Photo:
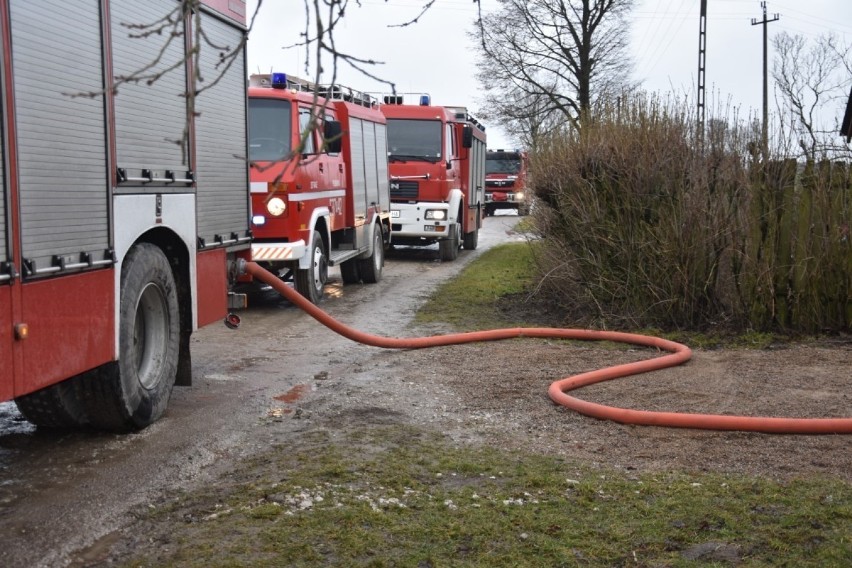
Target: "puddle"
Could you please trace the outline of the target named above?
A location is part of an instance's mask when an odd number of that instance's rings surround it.
[[[302,398],[309,389],[308,384],[297,384],[286,392],[286,393],[273,397],[275,400],[288,403],[293,403]]]

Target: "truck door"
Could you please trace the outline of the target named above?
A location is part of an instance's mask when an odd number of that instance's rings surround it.
[[[319,165],[322,186],[322,190],[332,190],[337,192],[329,197],[329,209],[332,215],[332,230],[338,230],[347,226],[345,198],[343,192],[346,182],[346,175],[343,156],[342,152],[328,153],[323,136],[323,129],[321,124],[316,133],[319,141],[317,158]],[[337,114],[329,107],[324,116],[324,121],[337,121]]]
[[[304,203],[299,214],[299,224],[304,229],[310,229],[310,222],[314,211],[318,208],[327,207],[330,213],[331,231],[343,226],[344,217],[342,203],[342,197],[329,197],[328,192],[328,171],[329,165],[326,154],[320,154],[321,148],[317,128],[309,132],[312,113],[311,105],[298,105],[299,131],[293,134],[298,138],[293,143],[293,148],[297,148],[301,137],[307,133],[296,173],[295,184],[295,193],[290,193],[290,200],[297,199]],[[309,232],[302,237],[307,241],[310,236]]]

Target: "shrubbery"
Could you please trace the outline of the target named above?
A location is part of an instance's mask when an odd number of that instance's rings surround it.
[[[849,233],[852,198],[848,168],[843,164],[801,164],[771,160],[766,165],[749,148],[745,128],[711,119],[703,145],[695,137],[694,114],[677,104],[637,97],[601,111],[579,134],[560,134],[543,141],[533,152],[532,177],[537,200],[536,225],[545,243],[537,260],[542,280],[539,288],[574,318],[595,326],[626,325],[687,329],[724,328],[813,332],[849,330],[852,322],[852,244]]]

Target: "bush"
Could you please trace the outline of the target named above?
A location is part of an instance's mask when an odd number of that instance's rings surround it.
[[[533,151],[532,170],[533,188],[539,200],[535,221],[545,244],[537,258],[541,279],[540,289],[574,318],[595,326],[626,325],[698,330],[718,326],[740,329],[817,331],[849,329],[851,319],[850,242],[839,240],[844,222],[848,232],[850,201],[847,169],[833,186],[842,197],[828,198],[831,176],[802,175],[806,170],[778,162],[764,168],[749,151],[745,129],[720,120],[710,120],[704,145],[696,141],[694,114],[677,105],[639,96],[604,109],[577,134],[560,134],[546,140]],[[803,289],[823,271],[834,275],[821,295],[824,307]],[[808,202],[807,220],[789,209]],[[834,216],[818,214],[816,208],[841,208]],[[799,282],[796,291],[786,285],[792,270]],[[802,248],[794,260],[788,257],[796,247]],[[813,229],[813,218],[819,218],[822,228]],[[803,241],[814,242],[814,246],[802,247]]]

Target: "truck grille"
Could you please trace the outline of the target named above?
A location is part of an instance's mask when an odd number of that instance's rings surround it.
[[[416,199],[419,194],[419,182],[415,181],[397,180],[399,181],[391,181],[390,186],[390,197],[393,199]]]

